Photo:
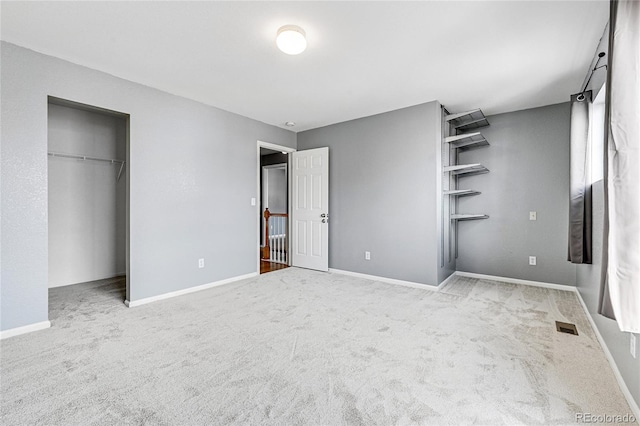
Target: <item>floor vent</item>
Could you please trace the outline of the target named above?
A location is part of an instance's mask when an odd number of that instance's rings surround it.
[[[566,333],[575,335],[579,335],[575,324],[568,323],[556,321],[556,328],[558,332]]]

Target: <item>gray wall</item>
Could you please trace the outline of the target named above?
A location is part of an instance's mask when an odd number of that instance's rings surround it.
[[[437,175],[438,135],[440,131],[440,107],[437,101],[425,104],[298,133],[298,150],[328,146],[330,151],[329,182],[330,197],[329,264],[332,268],[433,285],[437,284]],[[364,251],[371,251],[371,261],[364,260]]]
[[[640,405],[640,357],[634,359],[630,353],[630,335],[620,331],[616,322],[597,313],[600,285],[604,214],[604,188],[603,181],[598,181],[593,186],[592,196],[593,200],[593,265],[577,265],[577,287],[587,307],[618,367],[628,387],[636,402]]]
[[[130,211],[129,264],[130,301],[196,286],[256,271],[256,207],[250,204],[251,197],[257,197],[256,153],[257,139],[295,148],[297,139],[294,133],[61,60],[2,42],[1,49],[1,201],[2,210],[1,233],[2,281],[0,327],[4,330],[47,320],[48,315],[47,120],[47,95],[130,114],[129,173]],[[206,258],[206,268],[198,269],[198,258]]]
[[[491,173],[460,179],[459,187],[481,190],[481,195],[462,198],[459,203],[459,213],[483,213],[491,216],[488,220],[469,221],[459,224],[459,256],[457,262],[458,270],[491,275],[569,285],[575,285],[576,267],[566,260],[567,254],[570,130],[569,103],[563,103],[544,107],[490,116],[490,126],[481,129],[491,146],[460,153],[459,164],[480,163],[488,167]],[[537,256],[537,266],[529,266],[528,259],[530,255]],[[529,211],[537,211],[537,221],[529,221]]]
[[[121,164],[72,159],[61,157],[48,157],[48,219],[49,287],[54,287],[112,277],[126,272],[126,185],[127,173],[125,167],[119,181],[116,180]],[[50,104],[48,110],[48,143],[49,151],[90,156],[100,158],[126,160],[126,118],[57,105]]]

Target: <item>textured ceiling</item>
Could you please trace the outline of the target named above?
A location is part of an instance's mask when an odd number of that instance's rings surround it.
[[[567,101],[571,93],[579,90],[608,17],[608,1],[600,1],[396,2],[70,2],[1,2],[0,38],[10,42],[287,129],[300,131],[438,99],[452,111],[481,107],[488,115]],[[298,57],[282,54],[275,46],[276,30],[287,23],[302,26],[307,33],[308,49]],[[294,128],[285,127],[285,121],[297,122]]]

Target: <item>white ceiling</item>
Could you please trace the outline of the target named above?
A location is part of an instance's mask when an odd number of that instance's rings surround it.
[[[439,99],[451,112],[479,107],[491,114],[569,101],[569,95],[579,90],[608,18],[608,1],[395,2],[183,2],[1,2],[1,39],[32,49],[294,131],[300,131]],[[284,24],[295,24],[305,28],[309,48],[299,56],[287,56],[275,47],[276,30]],[[292,128],[285,127],[286,120],[298,123]]]

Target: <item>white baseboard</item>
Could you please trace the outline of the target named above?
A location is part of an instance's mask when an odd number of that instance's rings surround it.
[[[456,272],[454,272],[449,276],[437,286],[438,290],[442,289],[443,288],[451,281],[455,278],[456,274]]]
[[[41,330],[46,329],[51,327],[51,324],[49,320],[40,322],[24,326],[10,329],[2,331],[0,331],[0,340],[32,332]]]
[[[134,307],[150,303],[183,295],[204,290],[223,285],[258,276],[257,272],[251,273],[222,280],[176,291],[132,301],[126,300],[124,302],[127,307]]]
[[[531,286],[547,288],[559,290],[569,291],[576,292],[576,287],[567,285],[550,283],[535,281],[511,278],[466,272],[456,271],[454,275],[465,277],[481,279],[504,282]]]
[[[401,280],[366,274],[331,268],[329,268],[329,272],[382,282],[399,285],[436,291],[441,289],[457,276],[481,279],[504,282],[552,289],[575,292],[577,287],[566,285],[558,284],[535,281],[511,278],[481,274],[457,271],[452,274],[437,286]]]
[[[613,371],[615,377],[636,419],[640,419],[640,408],[634,399],[629,390],[606,343],[590,313],[580,293],[576,287],[575,292],[589,321],[594,332]]]
[[[354,272],[342,270],[331,268],[329,268],[329,272],[337,274],[351,276],[375,281],[398,285],[409,287],[416,288],[424,289],[432,291],[437,291],[439,287],[433,286],[431,285],[413,282],[395,279],[377,276]]]

